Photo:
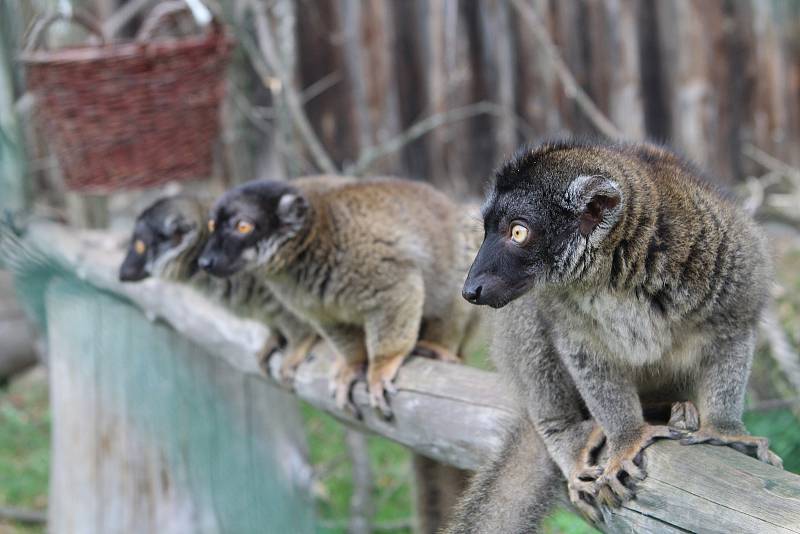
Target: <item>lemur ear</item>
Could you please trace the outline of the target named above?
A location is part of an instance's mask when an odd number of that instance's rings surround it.
[[[174,215],[166,218],[163,228],[164,235],[173,236],[185,234],[194,228],[194,224],[186,221],[182,215]]]
[[[579,176],[571,183],[567,192],[567,199],[579,218],[579,227],[581,234],[586,238],[609,214],[614,212],[622,200],[622,190],[616,182],[601,175]]]
[[[292,227],[300,225],[304,221],[308,208],[307,200],[301,194],[295,193],[284,193],[279,201],[277,212],[282,225]]]

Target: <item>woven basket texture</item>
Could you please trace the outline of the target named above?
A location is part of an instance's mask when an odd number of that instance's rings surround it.
[[[28,86],[35,96],[38,121],[50,141],[64,172],[68,188],[76,191],[98,193],[159,185],[169,181],[207,177],[211,175],[213,147],[219,131],[219,111],[225,88],[225,70],[232,45],[219,28],[206,35],[177,39],[161,39],[144,43],[110,44],[28,52],[21,57],[26,69]]]

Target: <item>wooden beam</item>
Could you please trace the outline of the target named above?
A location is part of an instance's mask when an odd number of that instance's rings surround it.
[[[638,486],[637,498],[620,509],[606,512],[606,532],[679,532],[800,533],[800,476],[768,466],[729,448],[704,445],[685,447],[675,442],[659,442],[646,451],[648,478]],[[498,375],[477,369],[414,358],[398,373],[397,394],[391,399],[395,414],[393,422],[383,421],[369,410],[364,384],[357,385],[354,394],[355,402],[363,408],[364,420],[356,420],[335,407],[327,385],[331,362],[322,352],[298,369],[296,395],[355,428],[377,433],[433,458],[463,468],[476,469],[499,447],[504,429],[516,415],[512,397]],[[121,257],[121,239],[113,239],[107,234],[80,232],[52,224],[37,223],[30,227],[21,252],[0,233],[0,254],[15,271],[24,267],[26,251],[36,249],[30,260],[40,263],[45,256],[95,286],[131,300],[153,319],[161,318],[186,337],[202,345],[244,373],[260,375],[256,355],[267,331],[259,325],[236,319],[187,288],[152,280],[137,284],[120,284],[115,276]],[[276,384],[264,376],[265,387]]]

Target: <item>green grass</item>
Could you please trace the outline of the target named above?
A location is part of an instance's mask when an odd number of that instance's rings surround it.
[[[346,431],[336,420],[304,403],[303,411],[307,426],[312,462],[319,475],[317,491],[318,514],[321,524],[320,533],[335,534],[344,533],[349,511],[349,500],[353,490],[350,474],[351,465],[346,453],[344,437]],[[407,449],[391,441],[375,436],[368,436],[368,445],[371,464],[375,480],[374,502],[376,506],[376,522],[386,524],[404,523],[411,519],[410,466],[410,454]],[[399,528],[392,531],[400,533],[411,532],[409,528]]]
[[[50,423],[47,386],[42,376],[30,375],[0,389],[0,505],[45,511],[47,504],[47,489],[49,470],[49,427]],[[0,532],[19,533],[44,532],[44,528],[5,524],[0,521]]]

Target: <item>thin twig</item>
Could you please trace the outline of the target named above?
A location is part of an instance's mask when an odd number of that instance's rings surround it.
[[[254,0],[249,4],[255,19],[256,34],[261,55],[272,73],[279,83],[270,83],[270,77],[261,75],[265,85],[272,90],[273,94],[280,93],[283,97],[293,121],[309,150],[316,165],[324,172],[334,174],[338,172],[336,167],[315,133],[303,108],[301,99],[282,63],[272,36],[268,18],[263,4]]]
[[[748,143],[743,146],[742,152],[743,154],[773,173],[777,173],[794,179],[795,180],[800,180],[800,170],[782,161],[756,146],[750,143]]]
[[[782,326],[773,306],[768,306],[764,313],[763,319],[761,324],[764,337],[770,345],[770,351],[772,356],[780,369],[794,389],[796,393],[800,393],[800,356],[794,349],[785,331]]]
[[[340,73],[336,72],[332,72],[313,83],[304,89],[301,94],[302,102],[304,105],[340,82],[342,78]]]
[[[377,160],[399,150],[406,145],[425,135],[435,129],[446,124],[460,121],[484,114],[506,115],[505,110],[496,103],[482,101],[432,115],[420,120],[396,136],[379,145],[368,147],[362,151],[357,161],[345,168],[345,174],[358,176],[363,173]]]
[[[19,508],[5,507],[0,506],[0,520],[32,525],[39,525],[47,523],[47,516],[46,512]]]
[[[800,407],[800,397],[792,397],[794,398],[782,399],[779,398],[775,399],[770,399],[754,402],[746,407],[746,411],[751,412],[757,412],[769,411],[784,408],[789,408]]]
[[[575,101],[584,113],[599,131],[610,138],[621,138],[625,137],[623,133],[595,104],[589,96],[580,86],[561,56],[546,27],[534,8],[522,0],[511,0],[513,6],[526,21],[549,59],[562,85],[567,96]]]
[[[131,0],[123,5],[117,10],[106,20],[102,24],[102,28],[104,36],[109,39],[113,38],[119,31],[141,12],[155,2],[155,0]]]

